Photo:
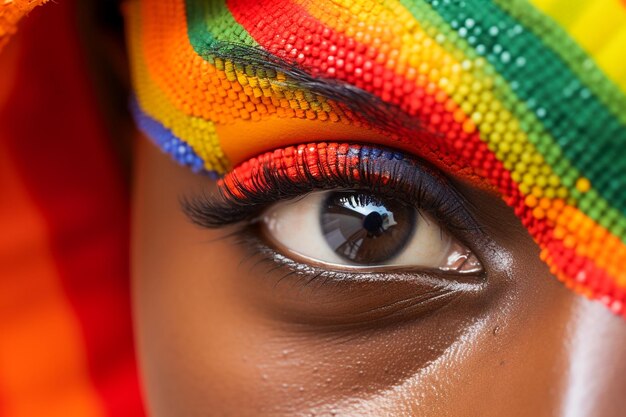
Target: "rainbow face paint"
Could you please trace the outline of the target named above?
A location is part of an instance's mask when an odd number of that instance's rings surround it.
[[[574,5],[566,1],[528,0],[477,0],[461,2],[443,0],[333,1],[278,0],[270,2],[235,0],[212,2],[193,0],[142,0],[129,4],[129,34],[136,99],[134,110],[139,126],[163,149],[191,168],[220,175],[246,158],[287,144],[331,140],[349,140],[393,146],[413,153],[454,174],[486,183],[510,205],[542,249],[541,255],[555,275],[578,293],[600,300],[620,315],[626,312],[626,155],[626,72],[620,58],[626,47],[626,6],[618,0],[603,0]]]

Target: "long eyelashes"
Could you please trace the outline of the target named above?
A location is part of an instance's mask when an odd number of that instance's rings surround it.
[[[400,152],[382,147],[345,143],[327,143],[323,142],[288,147],[263,154],[236,167],[218,183],[219,191],[218,195],[203,195],[184,199],[182,203],[184,210],[193,222],[206,228],[215,228],[256,218],[263,209],[272,203],[301,196],[312,191],[332,189],[364,189],[379,196],[398,199],[429,212],[442,224],[452,229],[479,229],[479,225],[469,211],[467,201],[438,171],[428,165]]]

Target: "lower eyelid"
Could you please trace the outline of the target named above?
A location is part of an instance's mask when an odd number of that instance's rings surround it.
[[[280,320],[298,325],[301,331],[343,331],[349,329],[357,330],[420,317],[445,307],[460,297],[465,297],[482,292],[487,286],[486,280],[479,277],[450,277],[445,274],[424,272],[416,273],[401,271],[386,273],[357,273],[326,271],[311,265],[302,264],[279,253],[266,245],[249,230],[241,230],[242,237],[237,241],[244,247],[246,262],[241,266],[248,268],[247,273],[253,281],[244,286],[263,310]]]
[[[486,282],[484,271],[471,274],[453,274],[435,269],[408,267],[366,267],[356,266],[351,270],[330,270],[313,260],[307,263],[301,262],[298,258],[288,251],[284,253],[280,251],[270,242],[264,239],[258,223],[255,223],[249,227],[239,229],[236,233],[239,238],[237,242],[252,254],[286,270],[286,273],[302,277],[318,278],[325,283],[350,281],[377,282],[382,283],[396,281],[419,282],[424,285],[439,286],[450,286],[460,291],[474,292],[482,289]]]

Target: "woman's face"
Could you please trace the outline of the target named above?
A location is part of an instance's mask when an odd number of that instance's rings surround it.
[[[297,120],[282,116],[230,121],[217,127],[219,142],[232,161],[240,162],[256,153],[303,143],[314,163],[300,173],[297,185],[278,170],[258,170],[256,182],[238,183],[248,173],[245,167],[222,184],[178,166],[140,136],[137,147],[133,226],[133,294],[139,353],[149,408],[154,416],[457,416],[619,416],[626,404],[622,391],[626,380],[626,325],[603,306],[578,296],[555,278],[540,257],[539,248],[519,218],[497,193],[464,175],[440,154],[424,156],[426,146],[412,145],[420,141],[393,142],[383,128],[365,128],[366,123],[325,123],[305,117]],[[146,26],[145,49],[158,55],[161,39],[168,48],[173,26],[157,25],[179,9],[163,7]],[[311,142],[346,141],[345,153],[359,160],[339,176],[330,161],[331,149]],[[226,94],[220,108],[210,108],[206,114],[250,114],[235,105],[237,95]],[[146,61],[167,88],[166,75],[180,70]],[[221,14],[208,15],[207,25],[219,27],[229,20]],[[400,147],[404,154],[385,153],[381,145]],[[476,129],[472,121],[462,124],[467,137]],[[182,109],[201,107],[207,103],[183,103]],[[337,6],[322,0],[318,11]],[[288,150],[279,152],[282,163],[289,161]],[[407,25],[405,21],[390,21],[388,27]],[[250,25],[269,38],[262,25]],[[520,128],[511,122],[501,129]],[[430,75],[445,71],[430,67]],[[470,161],[479,155],[464,155]]]
[[[237,227],[209,230],[193,225],[181,208],[181,197],[202,194],[215,183],[176,165],[142,138],[138,145],[134,203],[133,250],[134,305],[140,357],[149,407],[154,416],[208,415],[215,416],[413,416],[417,415],[546,416],[618,416],[626,404],[622,392],[626,377],[626,325],[600,304],[584,300],[554,279],[538,255],[538,248],[510,209],[495,196],[459,183],[458,188],[468,201],[485,234],[481,245],[468,244],[482,263],[484,274],[461,279],[443,274],[417,273],[410,279],[389,274],[386,279],[339,280],[296,274],[243,242]],[[314,238],[309,230],[299,229],[296,236],[305,241]],[[305,210],[301,220],[317,219],[317,212]]]

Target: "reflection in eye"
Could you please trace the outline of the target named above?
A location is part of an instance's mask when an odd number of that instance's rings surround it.
[[[394,198],[383,198],[370,193],[356,190],[352,191],[337,191],[315,192],[303,198],[273,205],[262,215],[262,229],[265,236],[280,251],[287,252],[291,257],[327,268],[339,270],[356,268],[363,270],[385,267],[409,267],[452,272],[462,274],[477,273],[483,270],[476,256],[466,247],[446,231],[428,214]]]
[[[474,274],[484,271],[477,256],[455,237],[460,236],[466,239],[483,236],[480,225],[469,210],[464,198],[444,175],[424,162],[398,151],[382,147],[321,142],[278,149],[255,157],[236,167],[218,182],[219,193],[185,200],[182,207],[193,222],[204,227],[215,228],[235,224],[242,224],[239,234],[255,241],[255,253],[264,253],[275,262],[303,272],[300,267],[312,266],[318,273],[338,271],[356,276],[360,272],[384,272],[394,270],[440,271],[455,274]]]

